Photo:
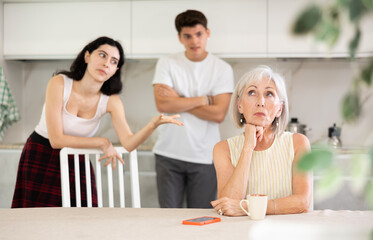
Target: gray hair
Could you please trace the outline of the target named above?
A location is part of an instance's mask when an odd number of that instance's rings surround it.
[[[272,123],[272,128],[273,132],[277,135],[281,134],[286,128],[289,119],[288,100],[286,90],[285,82],[283,78],[280,74],[273,71],[269,66],[261,65],[243,75],[237,84],[233,93],[230,104],[230,115],[233,122],[238,128],[242,128],[245,124],[240,122],[241,114],[238,109],[238,102],[240,99],[244,90],[252,83],[260,82],[264,79],[268,79],[274,82],[277,89],[277,93],[283,106],[282,107],[282,112],[280,116],[277,120],[275,119]],[[279,123],[277,127],[276,121]]]

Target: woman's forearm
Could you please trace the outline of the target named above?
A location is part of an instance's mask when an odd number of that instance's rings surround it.
[[[105,138],[101,137],[80,137],[68,135],[62,135],[60,136],[50,136],[49,139],[52,148],[56,149],[60,149],[64,147],[79,148],[97,148],[104,149],[107,145],[111,144],[109,140]]]
[[[140,144],[141,144],[153,133],[156,128],[155,124],[151,121],[147,124],[140,130],[134,134],[132,134],[128,136],[122,142],[121,140],[121,145],[128,151],[130,152],[137,148]]]
[[[234,199],[241,199],[245,197],[247,190],[247,189],[249,174],[250,165],[252,157],[253,150],[249,148],[244,147],[241,154],[237,165],[234,170],[232,175],[224,187],[221,192],[218,193],[218,198],[225,197],[231,198]]]
[[[270,215],[279,214],[292,214],[308,212],[311,202],[309,198],[307,196],[301,195],[291,195],[291,196],[283,198],[268,200],[267,207],[267,214],[272,214]]]

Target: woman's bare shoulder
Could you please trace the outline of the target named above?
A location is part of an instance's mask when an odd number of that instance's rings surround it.
[[[227,140],[223,140],[215,144],[214,149],[214,153],[216,154],[220,154],[229,153],[229,148]]]
[[[116,111],[116,110],[124,108],[123,104],[118,94],[113,94],[111,95],[110,95],[108,100],[107,107],[107,111],[110,112]]]
[[[293,136],[293,141],[294,151],[296,152],[300,151],[299,150],[303,152],[304,151],[309,151],[310,149],[310,143],[307,137],[304,135],[300,133],[294,133]]]
[[[64,85],[64,77],[61,75],[56,75],[52,77],[49,81],[48,85],[56,87],[61,86],[63,87]]]

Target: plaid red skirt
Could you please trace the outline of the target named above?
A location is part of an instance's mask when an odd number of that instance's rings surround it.
[[[12,208],[41,207],[62,207],[60,165],[60,159],[59,157],[60,149],[53,149],[50,144],[48,139],[41,136],[35,132],[33,132],[27,141],[23,149],[19,164],[15,189],[12,204]],[[87,206],[85,171],[83,156],[81,156],[80,161],[81,194],[82,206]],[[75,190],[75,179],[73,158],[69,159],[70,187],[71,205],[76,207]],[[92,198],[92,206],[97,206],[97,194],[94,174],[94,171],[91,164]]]

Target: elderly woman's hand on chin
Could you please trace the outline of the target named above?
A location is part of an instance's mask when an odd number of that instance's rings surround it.
[[[262,141],[264,132],[264,127],[255,125],[250,123],[245,125],[245,138],[246,144],[249,144],[252,150],[253,149],[254,149],[258,141]]]
[[[211,204],[214,208],[220,215],[231,216],[241,216],[246,215],[244,211],[241,209],[240,204],[240,200],[228,198],[229,197],[223,197],[211,202]]]

